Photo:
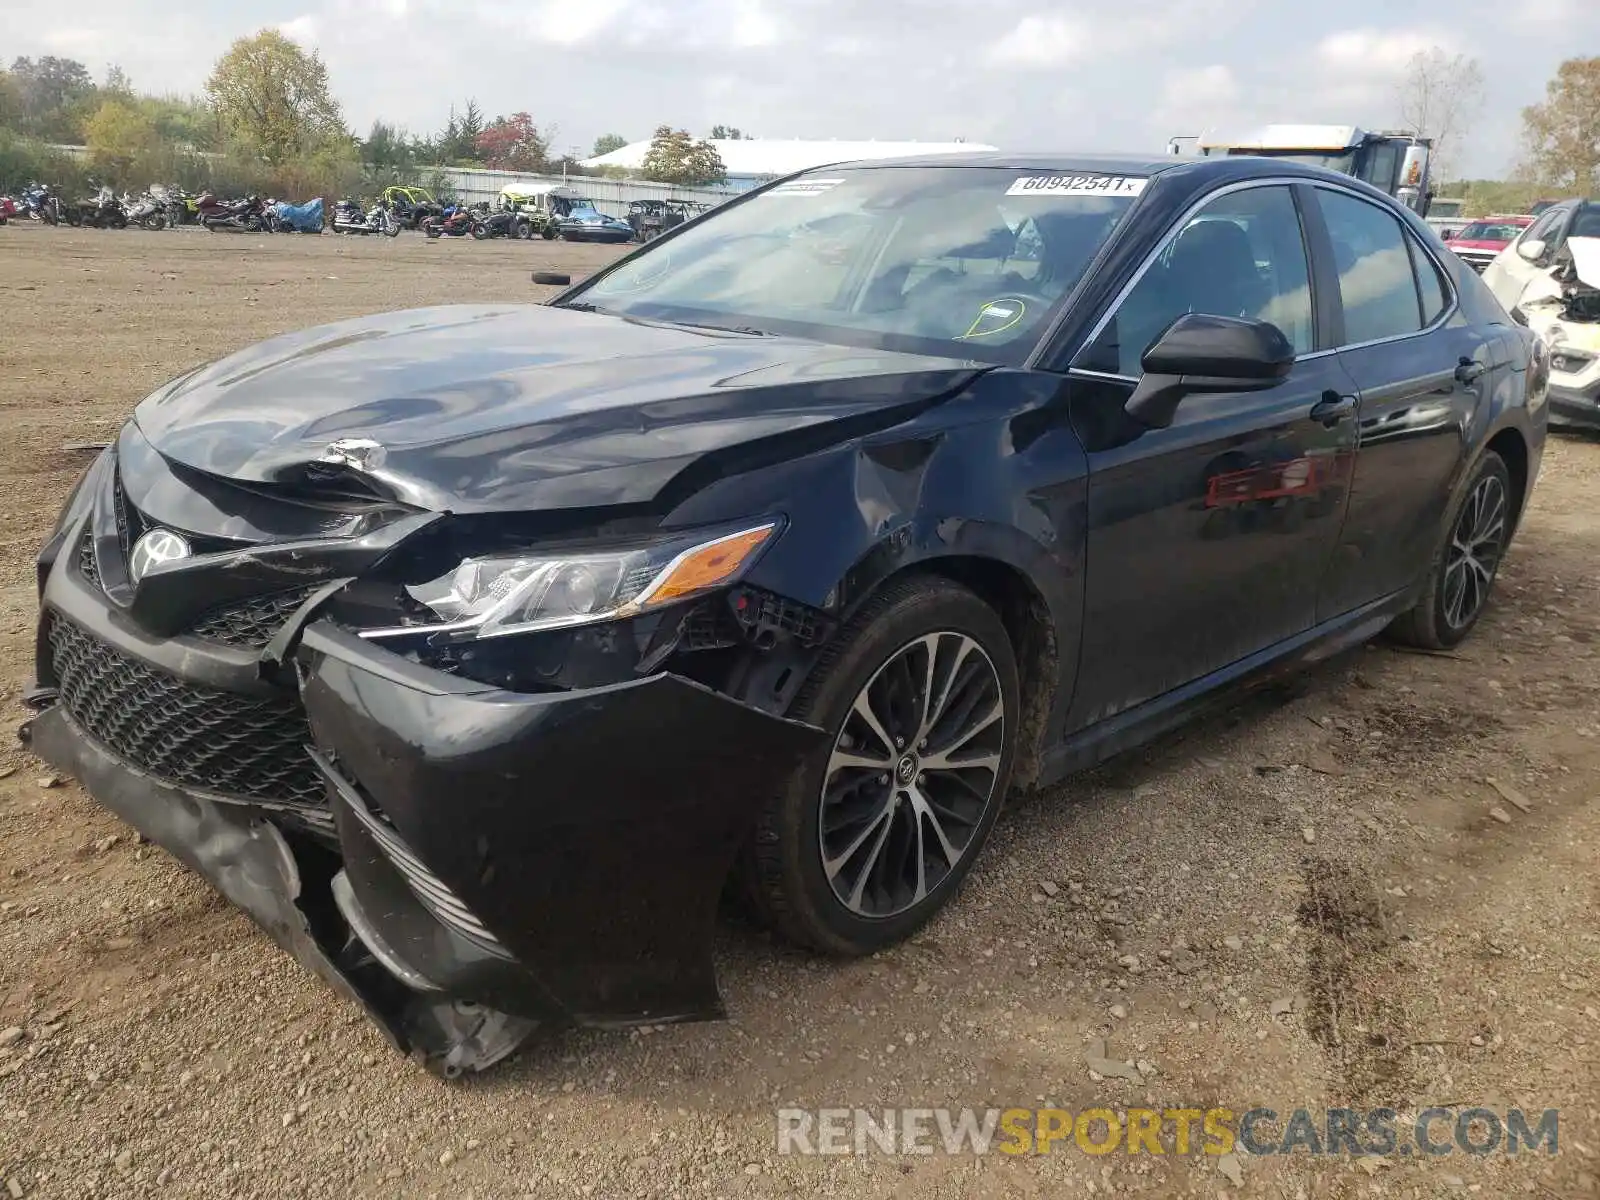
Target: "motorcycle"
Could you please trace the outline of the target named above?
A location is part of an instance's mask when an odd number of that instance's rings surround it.
[[[11,217],[15,216],[19,210],[10,196],[0,195],[0,226],[5,225]]]
[[[149,189],[148,195],[154,199],[163,216],[166,226],[174,228],[186,223],[193,223],[198,216],[192,196],[176,188],[154,183]]]
[[[513,211],[488,212],[484,207],[475,212],[470,230],[472,237],[478,240],[502,237],[526,240],[532,237],[532,223],[525,217]]]
[[[30,221],[41,221],[52,225],[66,222],[65,208],[58,193],[52,186],[31,182],[24,188],[21,197],[21,209],[27,216]]]
[[[324,231],[324,209],[322,197],[316,197],[302,205],[292,205],[285,203],[279,203],[274,206],[280,222],[280,231],[320,234]]]
[[[125,210],[128,223],[141,226],[151,231],[162,230],[168,222],[165,204],[147,191],[136,199],[125,193],[121,202]]]
[[[274,232],[277,227],[277,213],[265,207],[260,197],[253,195],[244,199],[226,203],[219,201],[212,191],[207,190],[196,199],[202,223],[209,232],[244,232],[249,233]]]
[[[357,235],[381,234],[390,237],[398,236],[401,231],[401,223],[395,216],[387,203],[381,200],[364,214],[357,203],[348,199],[336,203],[332,226],[335,233]]]
[[[425,219],[421,226],[426,237],[433,240],[442,237],[465,237],[471,232],[474,222],[473,214],[468,210],[459,206],[450,206],[445,208],[440,216]]]
[[[193,194],[178,188],[159,184],[151,186],[150,192],[162,205],[165,213],[167,224],[172,227],[199,222],[199,212],[196,198]]]
[[[94,196],[84,198],[66,210],[66,220],[69,225],[99,228],[125,228],[128,223],[127,211],[108,186],[101,186]]]

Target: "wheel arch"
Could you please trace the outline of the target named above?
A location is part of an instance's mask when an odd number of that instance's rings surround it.
[[[873,593],[907,578],[921,575],[945,579],[966,587],[997,612],[1006,630],[1017,663],[1022,713],[1019,738],[1012,773],[1013,786],[1026,789],[1036,783],[1041,771],[1046,732],[1059,690],[1060,650],[1056,628],[1045,596],[1022,569],[1001,559],[973,554],[952,554],[927,558],[906,566],[881,580]]]
[[[1520,430],[1510,424],[1503,427],[1487,440],[1483,450],[1496,452],[1505,463],[1511,479],[1513,496],[1513,511],[1511,515],[1512,534],[1517,529],[1529,495],[1531,464],[1528,442]],[[1469,479],[1477,467],[1474,462],[1474,470],[1467,473]]]

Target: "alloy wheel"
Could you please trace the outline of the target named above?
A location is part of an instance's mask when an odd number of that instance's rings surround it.
[[[1497,475],[1486,475],[1474,487],[1458,518],[1447,552],[1442,593],[1443,616],[1452,630],[1462,630],[1475,619],[1486,602],[1505,543],[1507,496],[1502,480]]]
[[[822,868],[836,899],[855,915],[886,919],[914,907],[935,890],[966,855],[994,800],[1004,752],[1005,720],[1003,691],[995,666],[981,646],[966,634],[944,631],[921,636],[894,653],[858,692],[835,741],[824,777],[818,815]]]

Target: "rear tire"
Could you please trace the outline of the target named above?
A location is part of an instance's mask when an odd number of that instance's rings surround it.
[[[901,941],[929,920],[958,890],[993,826],[1009,783],[1020,721],[1020,688],[1013,649],[999,615],[965,587],[934,577],[913,577],[891,584],[864,605],[824,652],[788,715],[820,725],[828,740],[764,805],[739,867],[740,883],[758,917],[791,941],[834,955],[860,957]]]
[[[1428,649],[1450,649],[1464,641],[1485,610],[1512,531],[1512,500],[1510,476],[1503,459],[1494,451],[1487,451],[1445,525],[1445,531],[1416,604],[1390,624],[1386,635],[1401,643]]]

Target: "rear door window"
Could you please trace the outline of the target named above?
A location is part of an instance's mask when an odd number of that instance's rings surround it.
[[[1412,256],[1422,307],[1421,319],[1424,327],[1431,325],[1442,316],[1448,304],[1447,285],[1437,264],[1416,239],[1408,234],[1406,240]]]
[[[1319,187],[1316,192],[1335,255],[1344,315],[1345,345],[1354,345],[1415,333],[1423,327],[1422,304],[1406,236],[1397,218],[1379,206],[1344,192]]]

